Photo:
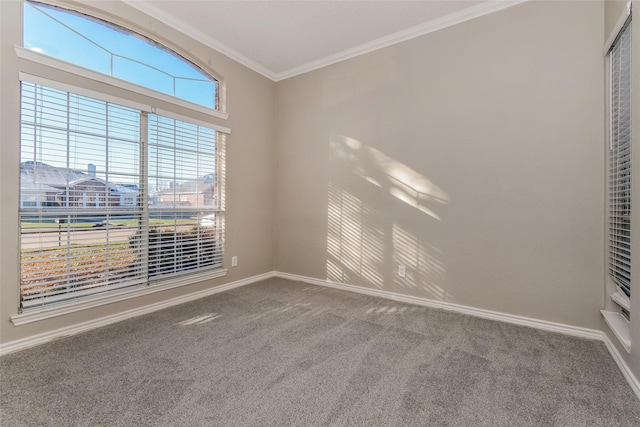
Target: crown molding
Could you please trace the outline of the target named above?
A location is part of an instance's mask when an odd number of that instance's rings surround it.
[[[296,67],[277,73],[265,67],[199,30],[189,24],[166,13],[151,4],[149,0],[120,0],[128,5],[167,25],[225,55],[237,62],[276,82],[309,72],[399,43],[418,37],[520,4],[530,0],[487,0],[482,3],[389,35]]]
[[[490,0],[477,5],[459,11],[392,34],[357,46],[280,73],[275,75],[276,82],[309,72],[368,53],[387,47],[474,19],[486,15],[526,2],[531,0]]]
[[[176,30],[194,39],[223,54],[233,60],[262,75],[276,82],[276,74],[272,71],[206,34],[192,26],[155,7],[147,0],[120,0],[124,3]]]

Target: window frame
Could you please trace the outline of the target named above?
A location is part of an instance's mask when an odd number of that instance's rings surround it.
[[[619,264],[622,256],[616,253],[622,251],[621,243],[618,238],[612,240],[613,228],[625,222],[631,223],[631,177],[632,171],[631,154],[627,154],[628,160],[622,160],[624,156],[621,152],[632,150],[631,137],[631,129],[630,104],[631,92],[622,96],[629,96],[629,122],[627,127],[622,128],[620,124],[620,111],[617,111],[616,96],[613,92],[615,87],[619,86],[618,74],[614,73],[615,68],[613,50],[617,47],[623,36],[628,35],[630,44],[630,32],[625,34],[626,29],[631,31],[631,16],[629,15],[612,44],[608,54],[609,78],[609,123],[608,142],[609,146],[607,175],[608,187],[608,216],[609,244],[608,248],[609,260],[608,264],[609,274],[614,282],[618,292],[612,296],[612,300],[617,304],[627,313],[626,318],[630,312],[630,298],[627,294],[631,289],[630,277],[628,283],[621,282],[619,278],[623,271]],[[623,180],[624,195],[612,195],[611,185]],[[620,131],[629,133],[628,141],[622,141],[619,135]],[[631,267],[630,253],[631,249],[631,244],[627,242],[629,255],[625,267]],[[630,239],[631,235],[630,229],[620,237]],[[631,52],[629,49],[628,66],[630,75],[631,63]],[[622,166],[626,166],[628,170],[622,171],[617,169]],[[623,204],[622,208],[612,206],[619,206]]]
[[[606,69],[607,113],[606,126],[607,132],[606,137],[605,172],[606,187],[605,198],[606,213],[605,232],[605,265],[606,269],[605,282],[605,291],[608,301],[605,308],[601,312],[605,322],[627,352],[631,352],[631,326],[629,317],[631,313],[631,298],[619,289],[621,285],[614,280],[611,273],[612,246],[611,231],[612,221],[616,220],[612,214],[611,197],[612,171],[612,162],[617,160],[613,158],[614,130],[614,116],[613,93],[614,81],[612,52],[625,29],[632,29],[632,3],[628,1],[627,6],[619,18],[605,44],[603,52],[606,59]],[[629,209],[638,204],[632,201],[637,194],[637,188],[633,192],[629,191]],[[632,243],[635,239],[633,233],[634,225],[629,216],[631,222],[629,236]],[[635,256],[630,254],[634,246],[638,246],[634,242],[629,248],[629,266]],[[632,117],[629,116],[629,132],[632,132]],[[629,168],[633,170],[633,158],[629,157]],[[629,149],[633,150],[633,140],[629,137]],[[634,179],[629,178],[629,185],[633,186]],[[630,58],[630,69],[634,59]],[[628,55],[633,56],[631,48]],[[632,85],[632,75],[630,77]]]
[[[147,113],[160,115],[210,128],[223,133],[227,144],[232,130],[219,122],[228,119],[227,113],[195,104],[87,69],[26,49],[20,46],[15,46],[15,52],[18,59],[19,71],[18,82],[26,81],[138,109]],[[30,309],[10,317],[14,325],[25,324],[119,301],[141,296],[224,276],[228,273],[223,259],[222,268],[210,271],[182,274],[175,277],[161,280],[149,280],[146,286],[128,289],[115,290],[57,304]],[[219,81],[219,107],[224,110],[225,81],[202,67],[201,68]],[[224,216],[224,176],[222,178],[221,198],[222,202],[221,208]],[[111,20],[96,17],[109,22]],[[176,49],[170,49],[180,55]],[[20,231],[18,226],[18,240]],[[113,24],[121,26],[118,22]]]
[[[75,65],[25,48],[21,46],[15,46],[14,48],[18,58],[52,68],[67,73],[86,78],[114,86],[146,97],[180,106],[192,111],[201,113],[212,118],[227,120],[229,116],[221,107],[224,105],[222,93],[227,91],[222,90],[224,83],[219,80],[220,88],[220,110],[213,109],[178,98],[141,86],[104,74]]]

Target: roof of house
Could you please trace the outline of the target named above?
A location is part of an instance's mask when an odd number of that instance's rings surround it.
[[[60,189],[41,183],[37,183],[26,181],[21,182],[21,192],[38,193],[49,193],[56,192],[56,193],[60,191]]]
[[[200,193],[206,190],[210,189],[214,186],[215,182],[214,174],[208,174],[193,180],[188,180],[158,192],[158,194],[193,194]]]
[[[109,187],[111,191],[123,194],[138,194],[139,191],[136,185],[111,183],[102,179],[88,174],[84,172],[71,169],[52,166],[41,162],[27,161],[21,163],[20,167],[21,179],[21,190],[32,192],[58,192],[67,188],[67,186],[72,187],[88,180],[94,180],[103,184]]]
[[[48,165],[44,163],[40,162],[27,161],[20,164],[21,184],[21,188],[26,188],[44,184],[48,186],[58,188],[52,191],[59,191],[59,189],[66,188],[68,184],[84,177],[89,177],[84,173],[65,168],[60,168]]]

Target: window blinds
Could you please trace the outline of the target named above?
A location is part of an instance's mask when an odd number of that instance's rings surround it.
[[[631,292],[631,266],[630,257],[631,219],[631,66],[631,27],[629,19],[614,42],[610,51],[611,97],[610,159],[609,178],[609,271],[610,275],[622,293],[629,297]]]
[[[54,302],[142,283],[146,273],[143,247],[140,242],[132,244],[128,237],[139,230],[142,213],[142,200],[139,196],[140,113],[136,110],[110,103],[30,83],[22,82],[21,129],[20,199],[21,288],[22,307]]]
[[[22,82],[20,190],[21,308],[28,308],[167,279],[178,275],[222,269],[224,233],[224,135],[210,128],[28,82]]]
[[[150,224],[160,224],[151,228],[149,236],[149,276],[154,277],[179,274],[196,268],[201,270],[221,268],[223,259],[224,219],[220,195],[223,191],[221,166],[224,162],[223,136],[216,131],[202,126],[153,114],[149,114],[149,192],[152,199],[149,205]]]

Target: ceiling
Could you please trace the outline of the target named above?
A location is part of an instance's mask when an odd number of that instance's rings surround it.
[[[284,79],[412,38],[520,3],[525,0],[504,0],[476,1],[454,0],[404,1],[237,1],[187,0],[122,0],[130,5],[223,53],[235,60],[275,81]]]

